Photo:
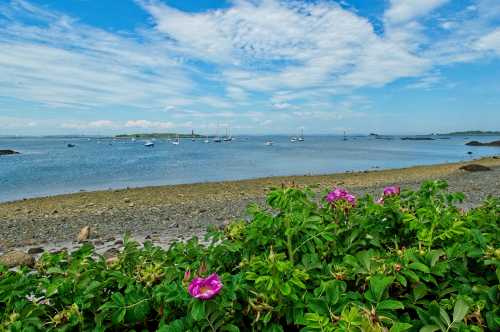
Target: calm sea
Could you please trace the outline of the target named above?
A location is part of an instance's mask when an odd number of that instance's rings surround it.
[[[500,149],[495,147],[468,147],[463,144],[471,140],[488,141],[499,140],[500,136],[476,137],[456,137],[426,141],[401,140],[398,136],[388,141],[371,137],[348,137],[347,141],[337,136],[307,136],[304,142],[291,143],[286,136],[254,137],[238,137],[232,142],[204,144],[203,140],[183,140],[176,146],[165,140],[156,140],[153,148],[144,147],[144,141],[115,141],[111,139],[64,138],[0,138],[0,149],[12,149],[22,153],[18,155],[0,156],[0,202],[32,197],[102,189],[243,179],[282,175],[322,174],[336,172],[391,168],[466,160],[500,153]],[[269,139],[275,143],[270,147],[263,144]],[[67,144],[75,144],[70,149]]]

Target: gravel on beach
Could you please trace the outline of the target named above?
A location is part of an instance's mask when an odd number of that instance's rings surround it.
[[[244,217],[246,207],[251,203],[263,204],[266,192],[271,188],[292,183],[301,186],[316,186],[320,188],[345,187],[359,195],[367,193],[377,197],[385,185],[396,184],[406,188],[416,188],[425,179],[444,179],[448,181],[450,191],[460,191],[466,193],[466,209],[481,203],[488,195],[500,196],[500,158],[494,157],[467,162],[413,167],[401,169],[341,173],[326,175],[277,177],[238,181],[152,187],[80,193],[24,200],[0,204],[0,254],[15,247],[38,254],[43,251],[77,247],[76,238],[81,228],[90,226],[92,243],[103,252],[119,247],[125,233],[142,242],[148,240],[166,246],[173,241],[190,239],[194,235],[202,237],[208,225],[221,225],[231,220]],[[477,172],[467,172],[458,168],[471,163],[479,164],[490,167],[491,171]]]

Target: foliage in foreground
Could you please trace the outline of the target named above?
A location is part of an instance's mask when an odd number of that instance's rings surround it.
[[[500,198],[490,198],[480,207],[464,212],[453,205],[463,199],[463,194],[447,194],[445,182],[427,182],[417,192],[407,191],[387,197],[377,205],[369,195],[357,200],[355,207],[346,201],[316,202],[312,191],[287,188],[273,190],[268,196],[269,209],[250,206],[251,222],[235,221],[223,230],[209,233],[213,244],[203,248],[195,238],[186,243],[175,243],[167,251],[147,243],[143,248],[127,240],[123,253],[111,265],[102,258],[95,259],[92,246],[85,246],[74,253],[44,254],[37,263],[35,271],[25,269],[15,272],[0,267],[0,330],[23,331],[61,330],[65,331],[144,330],[173,331],[329,331],[500,331],[500,230]],[[186,289],[195,276],[205,277],[214,274],[220,277],[223,287],[215,297],[205,301],[192,297]]]

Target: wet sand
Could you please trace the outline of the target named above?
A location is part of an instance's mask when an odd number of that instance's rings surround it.
[[[251,203],[263,203],[266,193],[270,188],[293,183],[300,186],[318,186],[318,188],[345,187],[359,195],[367,193],[377,196],[385,185],[397,184],[403,187],[417,187],[423,180],[434,179],[444,179],[449,182],[451,191],[460,191],[466,194],[466,207],[477,205],[489,195],[500,196],[500,158],[492,157],[473,161],[397,169],[333,174],[326,175],[274,177],[239,181],[206,183],[113,190],[94,192],[84,192],[73,194],[31,199],[0,204],[0,253],[14,247],[29,248],[35,246],[54,249],[76,245],[75,240],[80,229],[85,226],[90,226],[92,230],[92,241],[99,247],[110,247],[127,232],[140,241],[151,240],[166,246],[172,241],[189,238],[194,235],[203,236],[207,225],[220,225],[232,219],[244,217],[247,205]],[[461,165],[475,163],[491,167],[491,171],[470,173],[459,169]]]

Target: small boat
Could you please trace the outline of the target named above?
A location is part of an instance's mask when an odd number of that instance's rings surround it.
[[[223,140],[223,141],[228,142],[232,141],[233,139],[230,133],[230,128],[228,132],[228,129],[226,129],[226,135],[224,139]]]
[[[67,145],[68,148],[72,148],[76,146],[76,145],[70,143],[68,144]]]
[[[265,144],[267,146],[272,146],[273,144],[273,142],[271,141],[266,141]]]
[[[346,134],[345,130],[344,132],[343,139],[345,141],[347,141]]]
[[[292,137],[290,140],[291,143],[293,143],[297,142],[298,139],[296,137]]]
[[[155,143],[151,141],[148,141],[144,143],[144,146],[147,147],[154,147]]]
[[[177,137],[175,141],[172,141],[172,144],[177,145],[181,144],[180,143],[179,135],[177,135]]]
[[[300,142],[303,142],[304,140],[303,132],[303,128],[301,128],[301,135],[296,139]]]
[[[216,136],[215,137],[213,140],[214,143],[221,143],[222,141],[221,137],[219,135],[219,124],[217,124]]]
[[[208,138],[208,136],[207,134],[205,141],[204,139],[204,143],[209,143],[210,142]]]

